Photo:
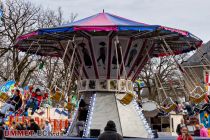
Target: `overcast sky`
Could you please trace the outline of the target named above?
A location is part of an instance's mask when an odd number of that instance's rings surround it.
[[[78,13],[78,19],[80,19],[97,13],[102,12],[103,9],[107,12],[121,16],[141,22],[158,25],[163,25],[176,28],[183,29],[189,31],[200,38],[205,42],[210,41],[210,0],[28,0],[42,6],[46,8],[55,9],[55,10],[60,6],[63,10],[65,18],[69,19],[71,13]]]

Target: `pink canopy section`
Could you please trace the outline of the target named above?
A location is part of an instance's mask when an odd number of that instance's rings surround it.
[[[197,48],[201,46],[202,42],[200,39],[187,31],[171,28],[165,26],[145,24],[145,23],[135,21],[125,18],[112,14],[102,12],[104,13],[99,13],[83,19],[67,24],[57,27],[53,28],[49,28],[39,29],[33,32],[18,37],[17,42],[15,45],[18,49],[31,53],[35,53],[36,49],[28,50],[29,47],[32,42],[38,42],[42,46],[40,51],[37,54],[45,56],[62,56],[63,51],[58,44],[59,41],[66,40],[73,38],[74,36],[79,37],[83,37],[88,33],[90,37],[98,35],[98,36],[107,35],[111,32],[115,35],[122,36],[130,37],[135,39],[138,38],[153,39],[157,43],[156,48],[151,55],[153,57],[165,56],[166,55],[159,45],[161,41],[159,41],[160,37],[166,39],[172,47],[174,54],[179,54],[188,52]],[[35,43],[33,46],[37,47]]]

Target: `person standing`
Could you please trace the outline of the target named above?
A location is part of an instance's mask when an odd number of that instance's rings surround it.
[[[85,103],[84,99],[81,99],[79,106],[78,117],[78,121],[76,123],[77,136],[81,136],[80,133],[80,127],[84,127],[88,112],[87,108],[87,104]]]
[[[44,130],[46,134],[47,133],[48,136],[52,131],[52,127],[48,119],[47,121],[46,119],[45,124]]]
[[[33,120],[35,119],[30,119],[30,125],[29,130],[33,130],[36,134],[40,129],[41,128],[37,125],[39,124],[35,124],[37,123]]]
[[[4,139],[4,130],[5,130],[2,123],[0,123],[0,139],[4,140],[2,139]]]
[[[181,123],[177,125],[177,127],[176,131],[177,135],[181,135],[181,128],[185,126],[186,126],[184,122],[184,119],[181,119]]]
[[[193,140],[193,138],[188,132],[188,128],[185,126],[184,125],[181,129],[181,133],[178,137],[177,140]]]
[[[23,128],[24,126],[25,130],[29,130],[30,126],[28,125],[27,121],[24,121]]]
[[[99,136],[98,140],[123,140],[123,137],[118,133],[117,132],[116,126],[114,122],[115,121],[110,120],[109,122],[108,120],[106,127],[104,128],[104,132]]]
[[[201,126],[197,125],[195,127],[194,135],[192,136],[200,136],[200,127]]]
[[[204,126],[203,124],[200,124],[200,136],[203,137],[208,137],[208,131]]]
[[[12,122],[12,124],[9,130],[16,130],[16,123],[14,122]]]

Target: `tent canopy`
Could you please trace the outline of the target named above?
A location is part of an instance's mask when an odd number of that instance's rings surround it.
[[[157,44],[156,47],[151,55],[153,57],[165,56],[166,55],[159,44],[162,42],[159,38],[164,38],[171,47],[175,54],[185,53],[195,49],[201,45],[202,41],[198,38],[192,34],[186,31],[167,27],[158,25],[151,25],[131,20],[108,13],[103,12],[74,22],[57,27],[53,28],[49,28],[39,29],[33,32],[18,37],[17,41],[15,45],[19,50],[44,56],[61,57],[64,51],[60,47],[60,41],[73,39],[75,37],[84,37],[89,38],[92,36],[112,36],[116,35],[119,36],[123,36],[135,39],[141,38],[145,39],[149,39],[153,40]],[[37,53],[37,47],[40,47],[39,51]]]

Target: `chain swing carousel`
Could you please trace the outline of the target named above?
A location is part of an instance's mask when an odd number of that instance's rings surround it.
[[[65,25],[54,28],[39,29],[35,31],[19,37],[15,45],[16,48],[22,51],[27,51],[30,45],[33,49],[28,50],[32,53],[43,56],[59,57],[66,56],[63,59],[65,64],[71,68],[72,72],[72,76],[76,78],[78,84],[77,89],[80,94],[84,95],[85,100],[89,105],[88,116],[84,127],[83,136],[89,138],[91,129],[100,129],[102,132],[108,120],[112,120],[115,121],[118,132],[125,137],[145,137],[143,138],[153,137],[152,132],[142,112],[142,110],[137,104],[135,96],[133,94],[133,83],[137,78],[143,67],[149,59],[149,57],[159,57],[169,55],[162,49],[161,45],[164,44],[164,40],[170,42],[170,46],[173,53],[175,55],[188,52],[197,48],[202,44],[202,41],[187,31],[180,30],[158,25],[150,25],[134,21],[111,14],[103,12]],[[72,55],[77,65],[72,66]],[[35,51],[38,46],[36,42],[41,46],[37,53]],[[72,127],[76,119],[76,115],[75,113],[73,120]],[[190,43],[191,47],[187,45],[186,40]],[[67,81],[65,82],[69,83],[72,81]]]

